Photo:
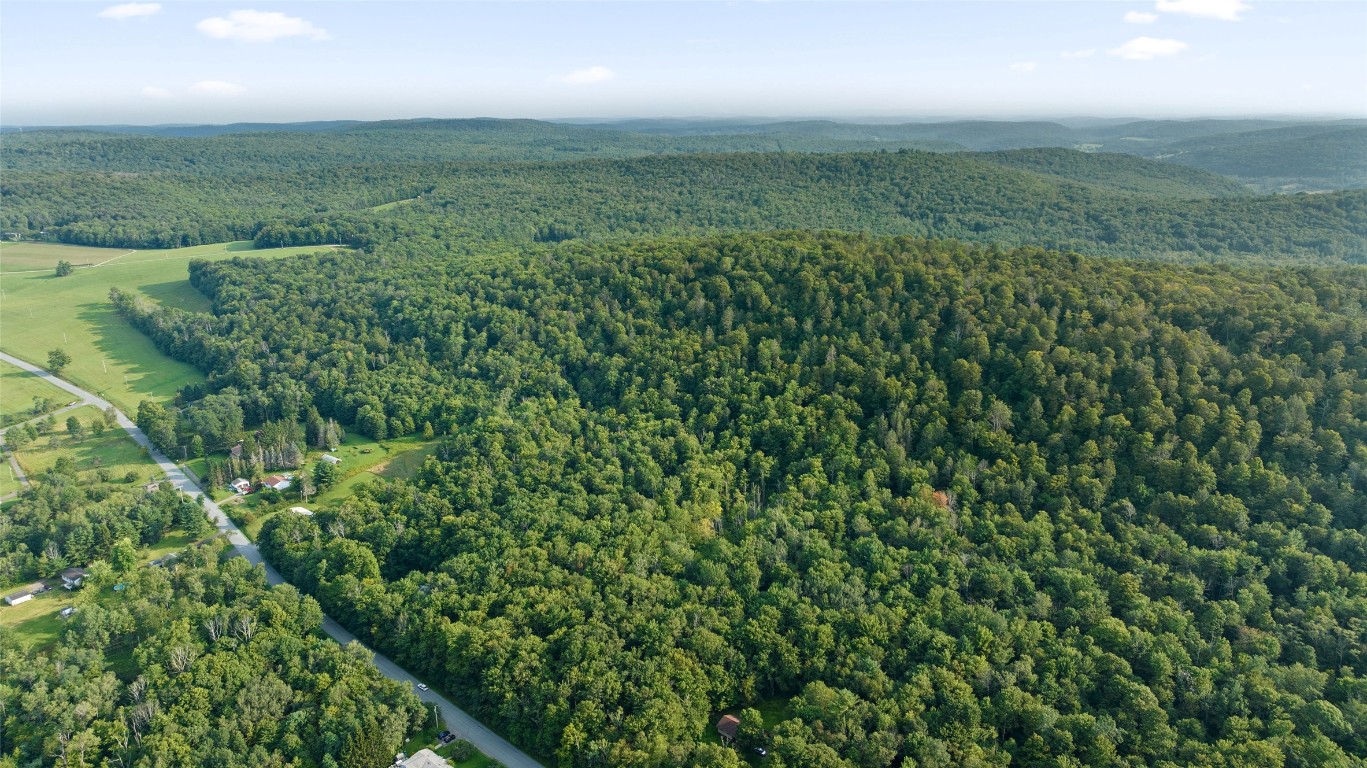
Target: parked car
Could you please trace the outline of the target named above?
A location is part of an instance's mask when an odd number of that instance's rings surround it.
[[[767,750],[762,747],[755,747],[754,750],[758,755],[762,757],[767,756]]]
[[[423,683],[418,683],[417,686],[418,690],[423,691],[428,691],[429,687]]]

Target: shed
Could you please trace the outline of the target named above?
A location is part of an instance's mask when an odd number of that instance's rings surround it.
[[[740,722],[737,716],[728,714],[723,716],[716,724],[716,728],[724,743],[731,743],[736,739]]]
[[[78,610],[74,607],[70,606],[62,609],[59,613],[59,618],[67,618],[74,614]]]
[[[289,508],[290,512],[304,516],[312,517],[314,513],[310,510],[301,506],[294,506]]]
[[[244,478],[235,478],[229,485],[233,490],[240,494],[244,494],[250,492],[251,488],[251,482]]]
[[[5,596],[4,599],[5,603],[12,606],[27,602],[33,598],[33,592],[27,588]]]
[[[327,462],[330,464],[336,465],[341,463],[341,459],[331,454],[326,453],[321,456],[322,460]]]

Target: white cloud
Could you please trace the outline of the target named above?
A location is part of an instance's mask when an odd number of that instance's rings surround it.
[[[1240,21],[1240,14],[1251,7],[1243,0],[1156,0],[1156,10],[1165,13],[1173,13],[1232,21]]]
[[[148,85],[143,88],[141,92],[144,97],[156,99],[164,99],[172,97],[171,91],[161,87]]]
[[[1031,73],[1035,71],[1037,67],[1037,62],[1030,61],[1026,62],[1016,62],[1009,65],[1009,68],[1013,71],[1021,73]]]
[[[97,16],[117,20],[154,15],[160,11],[162,7],[159,3],[143,3],[133,2],[108,7],[100,12]]]
[[[1065,51],[1060,54],[1061,58],[1069,59],[1088,58],[1094,56],[1096,52],[1096,48],[1089,48],[1073,51]]]
[[[230,82],[218,80],[207,80],[195,83],[189,90],[193,93],[203,95],[226,97],[237,96],[246,90],[243,86]]]
[[[305,37],[316,41],[330,39],[326,31],[299,17],[291,17],[279,12],[265,12],[253,10],[232,11],[225,17],[213,17],[202,20],[195,26],[199,31],[212,38],[236,40],[242,42],[269,42],[286,37]]]
[[[1153,13],[1140,12],[1136,11],[1130,11],[1125,14],[1124,19],[1125,23],[1138,24],[1147,24],[1152,23],[1158,19],[1158,15]]]
[[[1177,54],[1189,47],[1187,43],[1173,39],[1160,39],[1143,36],[1131,40],[1118,47],[1108,51],[1109,55],[1131,60],[1145,60]]]
[[[613,79],[616,75],[611,69],[603,66],[593,66],[573,71],[559,78],[563,82],[579,85],[599,83]]]

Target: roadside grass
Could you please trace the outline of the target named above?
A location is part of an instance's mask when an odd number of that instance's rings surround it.
[[[108,427],[100,437],[93,436],[88,429],[95,415],[103,415],[97,407],[87,405],[56,416],[57,426],[50,434],[41,436],[14,454],[32,483],[42,483],[42,475],[54,465],[60,456],[67,455],[74,460],[79,471],[90,472],[102,468],[108,470],[113,481],[120,481],[130,471],[136,474],[138,484],[163,477],[162,472],[141,447],[120,427]],[[74,415],[86,426],[85,436],[78,440],[72,438],[66,427],[66,420]]]
[[[405,754],[410,755],[424,748],[430,749],[450,762],[456,768],[485,768],[493,763],[492,759],[476,751],[474,756],[468,759],[460,761],[454,761],[451,756],[456,747],[455,743],[441,746],[437,746],[437,734],[440,729],[428,724],[424,729],[406,741],[400,748]],[[429,715],[432,707],[428,705]]]
[[[108,248],[29,242],[0,242],[0,274],[36,270],[55,269],[58,262],[65,259],[76,268],[91,265],[134,252],[125,248]]]
[[[47,271],[37,274],[6,274],[0,292],[0,349],[37,365],[44,365],[49,350],[61,346],[73,359],[63,371],[62,377],[109,400],[131,417],[142,399],[168,401],[181,386],[204,381],[203,374],[193,367],[169,358],[113,311],[107,296],[111,286],[142,294],[164,304],[201,312],[209,309],[209,301],[189,285],[187,264],[191,258],[220,259],[241,256],[271,259],[329,249],[319,246],[259,250],[249,240],[166,250],[135,251],[102,266],[76,269],[72,274],[59,278]],[[72,246],[26,242],[0,247],[0,259],[7,259],[11,249],[22,246],[16,258],[55,261],[70,257]],[[118,249],[85,249],[95,251],[125,252]]]
[[[23,485],[18,480],[14,474],[8,459],[7,451],[3,456],[0,456],[0,461],[3,465],[3,469],[0,469],[0,497],[6,497],[23,489]]]
[[[38,376],[8,363],[0,361],[0,427],[25,421],[36,416],[41,416],[42,412],[34,413],[35,399],[46,399],[50,406],[47,410],[54,410],[77,400],[75,396],[50,384]]]

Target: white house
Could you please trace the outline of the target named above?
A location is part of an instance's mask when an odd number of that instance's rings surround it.
[[[291,482],[290,478],[280,475],[273,475],[266,478],[262,481],[262,487],[279,491],[283,491],[291,487]]]
[[[85,568],[70,568],[63,571],[61,575],[64,587],[69,590],[80,587],[84,578],[88,574]]]

